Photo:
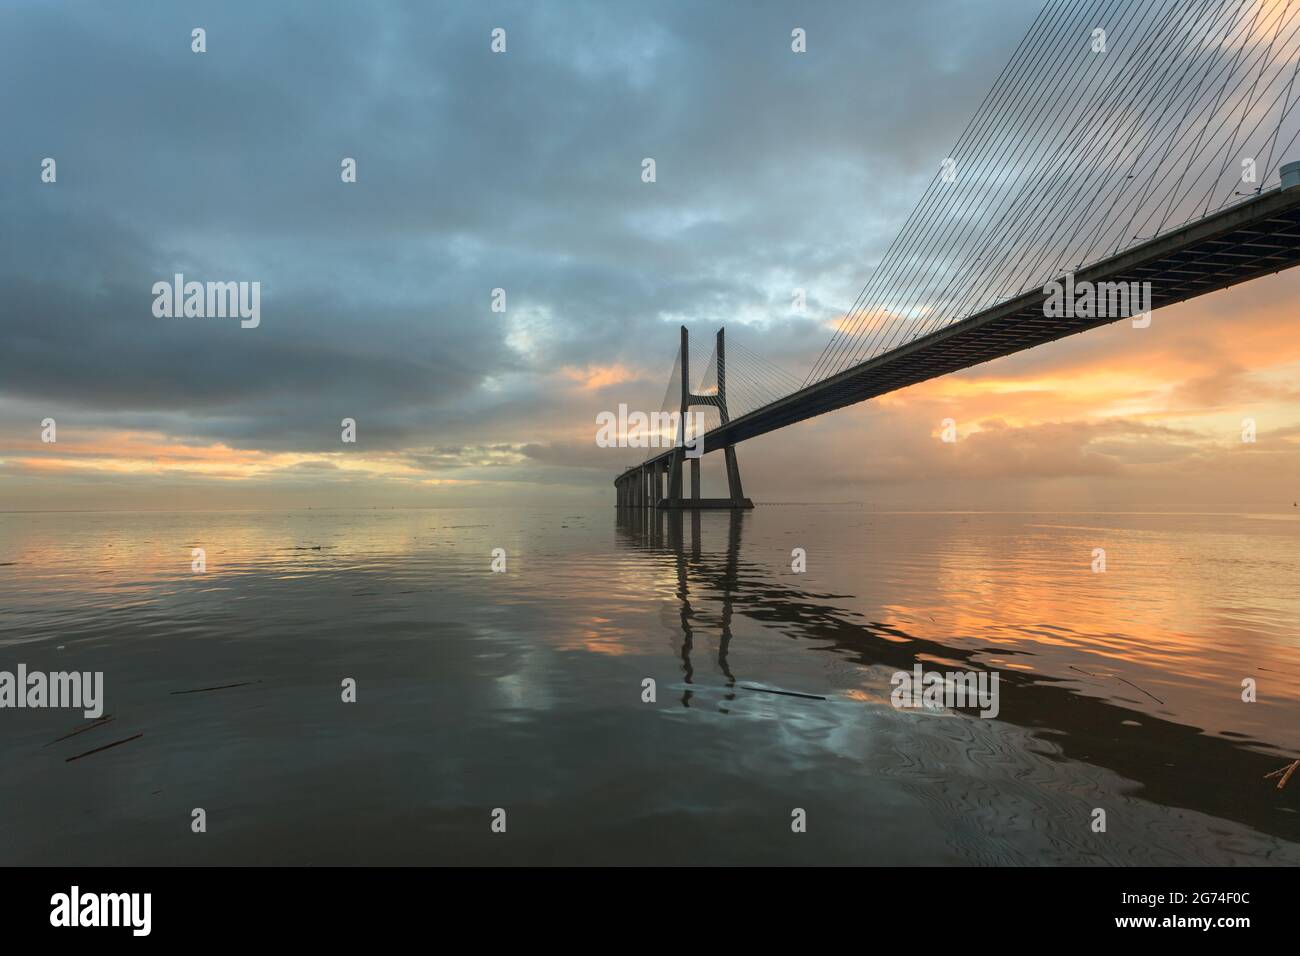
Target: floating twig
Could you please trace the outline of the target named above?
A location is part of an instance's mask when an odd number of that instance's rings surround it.
[[[827,697],[796,692],[778,690],[767,688],[756,687],[748,685],[739,685],[744,689],[760,692],[776,694],[814,700],[826,700]]]
[[[71,762],[82,758],[120,745],[142,737],[144,733],[140,733],[130,737],[122,739],[74,756],[66,758],[65,762]]]
[[[1109,677],[1128,684],[1146,695],[1158,703],[1165,704],[1163,701],[1131,681],[1118,675],[1102,675],[1093,673],[1082,669],[1074,665],[1070,665],[1070,668],[1079,672],[1095,678],[1105,678]]]
[[[107,715],[95,719],[89,724],[47,743],[42,747],[47,747],[55,743],[57,743],[98,727],[114,719],[112,715]]]
[[[258,680],[224,685],[170,692],[170,695],[179,695],[242,687],[263,682]]]
[[[1281,776],[1276,789],[1281,790],[1300,766],[1300,759],[1282,767],[1265,775],[1263,779],[1268,779]]]

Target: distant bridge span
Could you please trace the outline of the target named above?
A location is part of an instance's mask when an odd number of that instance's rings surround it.
[[[1043,313],[1048,294],[1038,288],[917,339],[718,426],[705,434],[704,453],[727,449],[734,462],[734,446],[750,438],[911,385],[1127,318],[1048,317]],[[1074,282],[1151,282],[1153,310],[1300,265],[1300,184],[1284,176],[1284,185],[1078,271]],[[715,507],[747,507],[737,476],[730,499],[683,499],[680,493],[680,449],[670,449],[619,475],[615,482],[620,505],[639,507]],[[674,466],[678,471],[678,494],[671,487]],[[665,476],[671,481],[667,494],[662,490]]]
[[[1300,138],[1300,4],[1256,0],[1047,0],[889,247],[804,380],[793,378],[764,358],[738,350],[729,407],[725,339],[720,332],[714,358],[718,387],[690,391],[688,338],[682,329],[680,396],[671,378],[665,407],[684,414],[691,406],[714,406],[721,421],[703,436],[705,453],[722,449],[727,457],[728,498],[699,499],[698,459],[692,459],[691,498],[683,496],[683,449],[668,449],[616,477],[619,505],[635,507],[747,507],[734,448],[743,441],[892,391],[1300,264],[1300,162],[1285,162]],[[1139,307],[1099,308],[1085,316],[1047,307],[1049,285],[1070,283],[1151,290]]]

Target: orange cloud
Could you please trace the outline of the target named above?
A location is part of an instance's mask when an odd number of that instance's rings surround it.
[[[568,366],[559,370],[562,376],[585,390],[593,390],[630,381],[636,380],[639,376],[620,364],[604,366],[587,366],[583,368]]]
[[[1286,282],[1263,281],[1267,289],[1246,296],[1247,289],[1236,290],[1231,297],[1214,297],[1157,311],[1152,327],[1138,330],[1123,322],[905,389],[876,400],[880,406],[902,411],[911,409],[971,424],[993,416],[1010,426],[1029,426],[1046,422],[1120,417],[1154,423],[1220,418],[1269,407],[1274,428],[1300,420],[1300,390],[1294,386],[1300,367],[1300,340],[1295,335],[1296,316],[1284,294],[1297,278],[1288,276]]]
[[[198,445],[172,440],[161,434],[133,432],[98,432],[73,434],[63,431],[55,444],[26,440],[15,442],[17,453],[6,452],[6,467],[45,474],[164,475],[179,477],[191,476],[234,481],[273,477],[278,474],[291,473],[302,466],[326,467],[336,474],[411,480],[425,485],[475,483],[469,479],[442,479],[429,477],[428,471],[404,459],[405,452],[361,452],[352,450],[328,453],[273,452],[233,448],[220,443]]]

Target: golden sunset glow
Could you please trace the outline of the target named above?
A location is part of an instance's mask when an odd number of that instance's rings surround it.
[[[1007,451],[1020,435],[1040,445],[1038,459],[1054,457],[1058,474],[1095,474],[1099,461],[1088,449],[1098,447],[1155,460],[1168,455],[1160,447],[1192,449],[1207,463],[1243,453],[1239,434],[1245,417],[1255,422],[1259,432],[1273,436],[1264,452],[1273,457],[1300,454],[1300,343],[1291,332],[1292,310],[1279,304],[1300,281],[1289,275],[1156,312],[1151,328],[1135,329],[1122,322],[1023,354],[915,385],[820,421],[801,441],[824,430],[832,437],[863,414],[879,414],[938,445],[942,418],[955,418],[959,442],[937,458],[920,445],[910,461],[898,460],[899,473],[923,474],[932,467],[949,477],[989,477],[1030,467],[1022,453]],[[321,452],[282,451],[197,442],[155,431],[62,428],[57,443],[43,444],[37,434],[11,435],[0,470],[11,476],[42,476],[44,480],[103,478],[117,482],[197,480],[268,487],[307,480],[367,482],[366,487],[474,488],[491,486],[531,460],[523,450],[539,437],[591,453],[594,427],[575,415],[535,431],[499,434],[503,441],[430,453],[414,448],[373,449],[364,443]],[[582,393],[602,394],[593,407],[615,409],[607,389],[645,379],[649,372],[615,364],[562,368],[556,375]],[[1272,468],[1286,469],[1280,458]]]
[[[235,449],[223,444],[194,445],[168,440],[165,435],[134,432],[93,433],[88,437],[61,438],[54,446],[27,443],[4,460],[13,469],[46,474],[98,474],[123,476],[196,477],[234,481],[271,479],[305,465],[323,466],[345,474],[382,479],[411,480],[430,485],[479,484],[474,480],[435,478],[406,461],[400,453],[360,455],[343,452],[308,454]]]
[[[562,368],[560,373],[564,378],[585,390],[593,390],[634,380],[638,376],[620,363],[607,366],[588,366],[583,368],[569,367]]]

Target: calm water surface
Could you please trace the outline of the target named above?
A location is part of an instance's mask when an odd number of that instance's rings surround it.
[[[656,516],[611,510],[396,510],[178,514],[0,514],[0,670],[103,670],[108,722],[54,743],[87,723],[76,710],[0,710],[0,864],[182,864],[493,863],[1300,864],[1300,776],[1281,792],[1262,776],[1300,755],[1300,522],[1289,516],[888,514],[861,507],[771,506],[744,515]],[[928,669],[980,669],[1001,675],[1001,714],[991,721],[966,712],[898,712],[889,703],[891,673],[920,662]],[[490,833],[490,811],[507,810],[507,833]],[[207,810],[208,833],[190,833],[194,807]],[[191,572],[191,548],[206,548],[207,573]],[[507,550],[507,573],[490,572],[492,549]],[[356,679],[358,702],[341,703],[341,680]],[[807,833],[790,832],[794,807],[807,810]],[[794,547],[807,550],[807,573],[790,571]],[[68,762],[68,758],[139,733],[141,738]],[[1258,702],[1240,700],[1245,677],[1258,682]],[[1096,807],[1107,810],[1107,833],[1089,829]],[[1091,573],[1095,547],[1106,548],[1107,572]],[[645,677],[657,681],[657,702],[640,700]]]

